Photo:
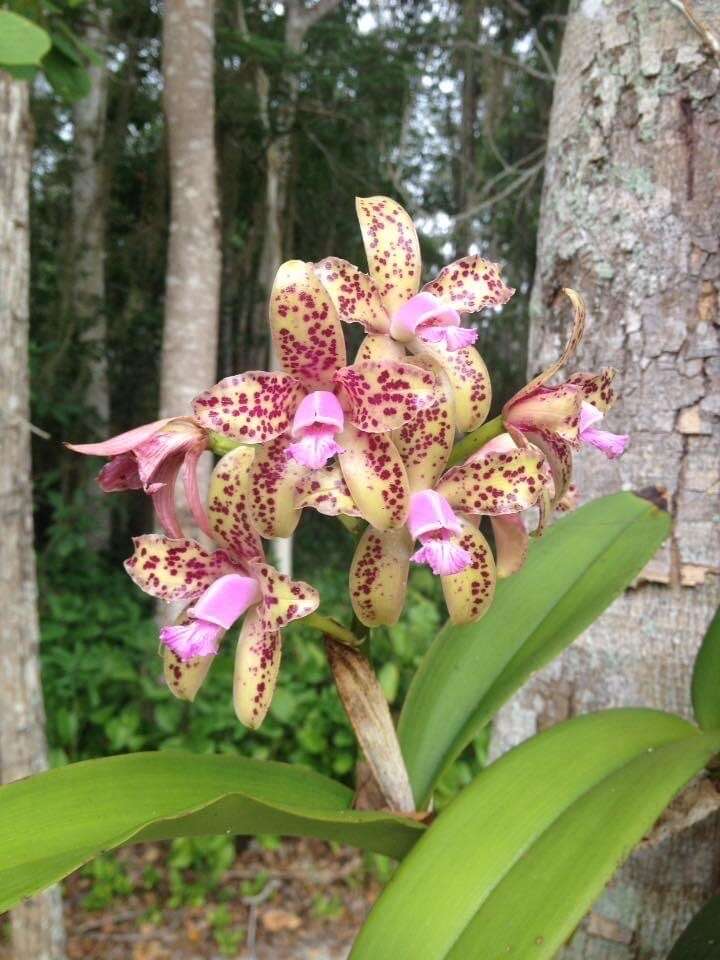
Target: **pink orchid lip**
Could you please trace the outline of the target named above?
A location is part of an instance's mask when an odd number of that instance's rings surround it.
[[[261,596],[260,589],[255,579],[237,574],[228,574],[219,578],[212,583],[188,612],[193,619],[202,620],[227,629],[252,605],[258,602]]]
[[[428,489],[411,495],[409,514],[407,524],[413,539],[417,539],[429,533],[446,533],[459,534],[462,530],[462,526],[447,500],[440,494],[433,490]]]
[[[472,564],[472,556],[457,541],[453,535],[444,533],[438,536],[430,534],[422,541],[422,546],[409,558],[412,562],[429,566],[435,575],[444,576],[451,576],[467,569]]]
[[[594,425],[603,419],[603,413],[591,404],[583,402],[581,407],[579,429],[579,437],[581,441],[594,447],[602,452],[610,459],[617,459],[625,452],[630,440],[629,435],[621,435],[606,431],[596,429]]]
[[[326,425],[334,428],[334,432],[341,432],[344,426],[344,414],[339,401],[335,395],[328,391],[314,391],[305,396],[296,410],[291,430],[292,435],[296,436],[305,428],[318,424]]]
[[[160,632],[160,639],[162,643],[175,653],[180,661],[187,662],[199,657],[213,656],[217,654],[220,640],[224,631],[222,627],[203,620],[192,620],[186,624],[163,627]]]
[[[425,292],[420,292],[412,297],[393,314],[390,323],[390,333],[393,339],[403,342],[412,339],[416,334],[419,325],[432,323],[433,326],[458,326],[460,322],[460,315],[453,309],[448,307],[438,298],[432,294]]]

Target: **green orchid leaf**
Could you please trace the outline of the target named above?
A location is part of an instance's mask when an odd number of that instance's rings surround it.
[[[706,730],[720,729],[720,607],[709,626],[695,661],[692,682],[692,700],[695,716],[700,727]]]
[[[375,960],[380,956],[423,960],[506,960],[507,956],[551,960],[617,868],[679,790],[720,750],[720,732],[702,733],[681,718],[649,710],[614,710],[575,718],[529,740],[486,769],[437,819],[399,868],[372,911],[355,944],[350,960]]]
[[[341,784],[307,770],[279,763],[168,751],[115,757],[78,763],[0,787],[0,912],[55,882],[101,852],[128,843],[185,836],[276,833],[297,836],[310,836],[346,843],[396,858],[403,857],[425,829],[414,821],[384,813],[352,811],[352,792]]]
[[[399,736],[418,807],[424,806],[444,769],[478,733],[503,703],[513,695],[532,674],[559,654],[631,583],[670,532],[670,517],[652,503],[630,493],[621,493],[594,501],[555,523],[540,540],[532,544],[526,565],[519,573],[499,583],[492,607],[480,622],[457,628],[449,624],[442,629],[426,654],[411,685],[400,717]]]
[[[51,45],[51,41],[47,32],[25,17],[7,10],[0,10],[0,67],[13,66],[36,65],[48,51]]]

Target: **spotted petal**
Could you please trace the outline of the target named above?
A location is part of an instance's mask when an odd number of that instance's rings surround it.
[[[582,400],[590,404],[604,414],[612,407],[615,401],[615,393],[613,383],[616,372],[613,368],[608,367],[595,374],[591,373],[578,373],[569,378],[567,383],[578,387],[582,393]]]
[[[354,265],[340,258],[328,257],[315,265],[316,272],[330,297],[340,319],[345,322],[356,322],[361,324],[368,333],[387,334],[389,329],[389,318],[373,280]]]
[[[414,295],[419,289],[421,273],[421,257],[417,234],[412,220],[406,211],[395,201],[387,197],[356,198],[356,208],[368,262],[370,276],[374,281],[386,311],[390,315]]]
[[[581,407],[583,396],[579,386],[567,383],[556,387],[539,386],[532,392],[523,394],[519,399],[513,398],[503,410],[504,422],[525,433],[529,430],[538,430],[551,433],[569,443],[579,443],[579,431]]]
[[[500,276],[500,265],[470,254],[444,267],[435,279],[424,285],[423,291],[433,294],[461,314],[475,313],[492,306],[499,306],[507,302],[515,291],[504,284]]]
[[[460,466],[452,468],[443,476],[437,486],[437,492],[446,498],[453,508],[467,514],[494,516],[521,512],[533,506],[541,495],[545,464],[542,454],[531,447],[504,452],[490,453]]]
[[[455,439],[454,414],[451,386],[442,370],[436,370],[438,385],[437,393],[438,401],[435,405],[420,412],[394,435],[395,442],[406,468],[411,491],[416,491],[433,488],[447,463]],[[427,358],[418,358],[418,362],[431,363]]]
[[[479,620],[490,606],[494,595],[496,575],[495,564],[490,548],[484,537],[471,522],[461,518],[462,531],[457,538],[459,545],[472,556],[471,566],[459,573],[441,577],[442,588],[446,604],[451,621],[456,624],[465,624]]]
[[[405,521],[409,507],[409,488],[407,474],[400,455],[389,436],[382,434],[371,434],[358,430],[348,423],[344,431],[338,435],[338,441],[345,451],[337,455],[343,475],[361,516],[378,530],[385,530],[401,526]]]
[[[554,434],[548,431],[525,431],[525,438],[543,453],[550,468],[554,487],[554,494],[550,500],[550,508],[554,509],[565,495],[570,485],[572,477],[572,449]]]
[[[235,440],[250,444],[265,443],[285,432],[291,424],[296,408],[303,396],[302,387],[295,378],[286,373],[270,373],[254,371],[226,378],[198,396],[193,403],[194,414],[202,426]]]
[[[164,678],[170,691],[176,698],[193,702],[206,677],[214,659],[214,654],[194,658],[187,661],[181,660],[176,653],[167,646],[163,645],[162,653]],[[179,623],[187,622],[187,618],[180,618]]]
[[[250,477],[250,512],[253,524],[263,538],[291,537],[300,517],[300,512],[295,503],[295,486],[308,469],[286,454],[292,439],[288,436],[281,436],[256,450]]]
[[[135,549],[133,555],[124,562],[125,569],[136,584],[145,592],[156,598],[170,602],[180,600],[191,600],[199,597],[214,580],[226,573],[235,572],[225,551],[219,550],[209,553],[195,541],[187,539],[171,539],[161,535],[150,534],[137,537],[133,540]]]
[[[294,260],[282,264],[276,276],[270,299],[270,326],[275,347],[283,369],[298,379],[308,391],[328,389],[334,373],[347,363],[342,327],[331,299],[316,274],[313,264]]]
[[[335,516],[342,515],[359,517],[360,513],[354,501],[338,464],[334,462],[320,469],[306,473],[296,485],[295,507],[299,509],[309,507],[327,516]]]
[[[496,552],[496,572],[498,578],[505,578],[515,573],[522,568],[527,557],[529,541],[527,530],[521,515],[510,515],[493,516],[491,520]]]
[[[277,632],[264,632],[258,614],[252,609],[246,616],[239,636],[235,659],[233,693],[233,701],[236,714],[241,723],[252,729],[256,729],[262,724],[270,705],[276,684],[281,660],[281,635]]]
[[[452,387],[455,422],[457,429],[462,433],[469,432],[482,424],[487,417],[490,408],[492,396],[489,373],[483,359],[474,347],[470,346],[451,351],[441,342],[416,342],[418,352],[428,355],[442,367]]]
[[[257,607],[261,628],[267,632],[279,630],[294,620],[305,617],[316,610],[319,604],[319,594],[313,587],[302,581],[295,581],[280,573],[268,563],[255,563],[250,566],[251,573],[256,579],[261,589],[261,600]]]
[[[384,433],[401,427],[413,419],[418,412],[437,403],[437,379],[433,371],[414,364],[398,362],[366,362],[355,364],[338,371],[335,378],[341,389],[341,398],[349,409],[348,419],[358,428],[370,433]]]
[[[353,610],[360,621],[368,627],[395,624],[402,612],[406,594],[410,555],[412,551],[412,540],[405,526],[397,530],[381,532],[368,526],[357,545],[350,570],[350,593]]]
[[[355,364],[370,361],[402,361],[407,357],[404,345],[383,334],[368,334],[360,344],[355,359]]]
[[[570,288],[563,288],[563,292],[571,302],[574,312],[573,324],[569,338],[559,358],[529,382],[516,396],[513,400],[533,391],[537,386],[547,383],[567,362],[575,353],[584,333],[587,313],[584,302],[578,293]]]
[[[249,507],[250,489],[250,472],[255,453],[254,447],[240,445],[225,455],[216,465],[211,475],[208,497],[208,515],[214,538],[238,558],[245,561],[263,556],[262,543],[253,526]]]

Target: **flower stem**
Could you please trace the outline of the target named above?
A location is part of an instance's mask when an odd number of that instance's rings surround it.
[[[453,448],[447,466],[453,466],[463,463],[474,453],[489,441],[503,433],[505,429],[502,417],[498,416],[464,436]]]
[[[238,447],[240,443],[224,436],[221,434],[210,430],[208,437],[208,445],[210,450],[217,455],[221,457]]]
[[[312,613],[304,619],[304,622],[320,631],[324,634],[332,637],[347,646],[354,647],[358,647],[363,644],[364,639],[358,637],[350,630],[340,624],[332,618],[316,613]]]

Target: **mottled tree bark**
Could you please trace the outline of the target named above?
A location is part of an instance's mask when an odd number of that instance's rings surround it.
[[[720,66],[699,33],[669,0],[575,0],[571,4],[552,113],[532,309],[529,372],[534,373],[558,354],[569,323],[558,292],[566,284],[581,290],[587,300],[591,322],[575,370],[616,366],[620,402],[609,418],[611,429],[632,433],[631,447],[621,460],[608,464],[592,449],[577,458],[576,479],[584,498],[653,485],[666,487],[675,524],[671,541],[638,581],[565,655],[537,676],[498,719],[496,751],[574,714],[612,706],[645,705],[690,715],[689,687],[692,659],[718,600],[719,546],[717,532],[720,391],[718,333],[718,292],[720,288]],[[563,956],[588,960],[661,960],[686,921],[717,888],[720,866],[720,821],[713,815],[654,844],[642,847],[620,871]],[[713,35],[720,36],[720,10],[714,0],[693,0],[696,15]]]
[[[14,81],[0,71],[0,344],[0,508],[4,530],[0,539],[0,678],[0,781],[9,782],[47,768],[43,702],[38,659],[39,634],[36,607],[37,593],[34,555],[30,445],[28,359],[29,217],[29,180],[31,164],[31,132],[27,85]],[[21,904],[12,913],[13,960],[60,960],[65,953],[60,894],[56,888]]]
[[[106,199],[103,154],[105,140],[108,78],[106,51],[111,12],[109,8],[99,9],[93,3],[87,11],[91,19],[82,39],[102,57],[102,62],[88,67],[91,84],[90,93],[73,105],[74,141],[72,192],[70,307],[83,339],[90,349],[89,377],[86,394],[86,404],[93,413],[99,430],[106,436],[110,410],[106,344],[105,287],[105,221]],[[101,492],[93,477],[87,490],[94,501],[95,522],[89,534],[90,543],[99,549],[107,546],[110,530],[110,515],[105,505],[99,503]]]
[[[166,282],[166,295],[161,380],[160,417],[189,415],[192,398],[215,382],[217,363],[219,296],[221,265],[214,129],[214,0],[168,0],[165,4],[163,41],[164,102],[170,170],[171,216]],[[187,533],[197,533],[178,488],[179,518]],[[206,485],[209,474],[210,458],[206,456],[199,465]]]

